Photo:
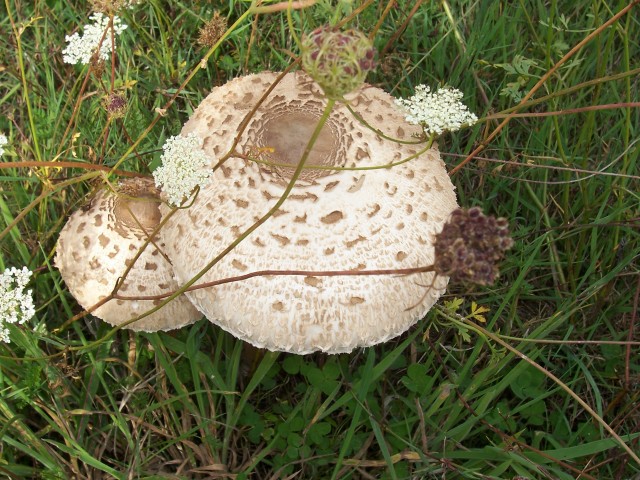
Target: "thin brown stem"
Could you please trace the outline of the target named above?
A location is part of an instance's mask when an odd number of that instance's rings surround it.
[[[192,291],[242,281],[261,276],[314,276],[318,277],[329,276],[364,276],[387,275],[395,275],[402,276],[420,273],[435,272],[434,267],[432,265],[419,267],[398,269],[346,270],[319,271],[309,270],[260,270],[237,276],[228,277],[210,282],[206,282],[191,286],[184,291]],[[124,300],[154,300],[169,297],[172,293],[146,296],[126,296],[114,295],[113,298]]]
[[[111,167],[82,162],[62,161],[23,161],[17,162],[0,163],[0,170],[11,168],[33,168],[37,167],[66,168],[79,168],[87,170],[96,171],[113,172],[120,176],[129,177],[149,177],[149,175],[136,172],[132,172],[121,170],[117,170],[113,171]]]
[[[402,24],[396,29],[394,33],[387,42],[381,51],[379,56],[384,57],[393,44],[402,36],[412,18],[415,14],[423,2],[423,0],[418,0],[413,7]]]
[[[576,108],[557,111],[526,113],[501,113],[490,115],[481,120],[486,120],[504,118],[527,118],[546,117],[566,115],[593,111],[624,108],[640,108],[640,102],[621,102],[613,104],[593,105],[586,107]]]
[[[442,313],[448,318],[455,323],[462,323],[468,328],[497,343],[522,360],[541,372],[555,383],[570,396],[581,405],[583,409],[591,415],[616,441],[636,463],[640,465],[640,457],[632,450],[603,418],[577,394],[559,378],[536,362],[532,360],[527,356],[495,334],[486,329],[480,325],[467,318],[458,316],[455,318],[449,315]]]
[[[375,38],[385,19],[388,15],[391,10],[396,3],[396,0],[388,0],[387,4],[383,12],[380,16],[376,24],[368,36],[372,42]],[[421,3],[421,0],[416,3]]]
[[[298,0],[296,1],[284,1],[276,4],[264,6],[257,6],[253,8],[253,12],[257,14],[267,13],[271,13],[293,9],[291,10],[302,9],[307,8],[313,6],[318,0]]]

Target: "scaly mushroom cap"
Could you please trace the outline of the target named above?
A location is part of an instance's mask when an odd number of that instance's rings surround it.
[[[73,213],[60,233],[55,261],[69,290],[83,308],[88,309],[112,293],[117,281],[123,274],[160,220],[158,192],[152,180],[138,178],[124,181],[119,185],[117,194],[105,188],[99,191],[86,206]],[[159,295],[177,290],[178,286],[173,277],[171,264],[151,242],[138,258],[118,293],[124,296]],[[194,322],[202,316],[190,303],[186,297],[182,295],[151,315],[126,326],[134,330],[146,331],[171,330]],[[113,325],[118,325],[139,315],[159,304],[161,300],[130,300],[112,299],[91,313]],[[156,240],[156,245],[162,249],[163,245]]]
[[[432,265],[434,258],[433,239],[456,205],[454,188],[435,148],[407,162],[389,169],[350,171],[307,169],[302,174],[288,199],[271,218],[200,279],[200,283],[261,270],[352,270],[405,268]],[[445,289],[448,278],[426,273],[413,275],[343,276],[261,276],[186,293],[191,300],[209,319],[236,336],[258,347],[303,354],[318,350],[331,353],[348,352],[357,347],[373,345],[399,335],[424,316]],[[188,281],[274,205],[286,187],[326,104],[320,88],[303,72],[286,75],[251,119],[238,147],[239,152],[292,166],[274,167],[233,157],[215,172],[210,185],[200,191],[193,205],[176,213],[161,232],[179,283]],[[334,167],[358,167],[379,166],[402,160],[416,154],[423,145],[401,144],[385,139],[357,121],[343,105],[337,103],[306,164]],[[204,139],[204,150],[216,160],[229,150],[241,122],[278,75],[268,72],[239,78],[213,90],[183,127],[182,135],[193,132]],[[377,88],[367,86],[349,97],[352,108],[370,124],[389,136],[410,142],[421,128],[409,126],[389,95]]]

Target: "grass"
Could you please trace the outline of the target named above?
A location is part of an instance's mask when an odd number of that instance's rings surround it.
[[[486,212],[509,219],[516,242],[494,287],[450,286],[447,297],[408,333],[388,343],[342,355],[259,354],[205,320],[173,333],[131,334],[90,317],[69,322],[80,311],[52,264],[56,238],[66,219],[111,167],[147,174],[159,163],[160,147],[167,137],[175,134],[212,87],[244,73],[289,67],[298,52],[285,11],[249,14],[250,2],[173,2],[147,1],[120,14],[129,27],[119,38],[114,62],[101,76],[61,62],[66,35],[88,23],[90,6],[85,3],[5,0],[0,17],[0,131],[10,139],[0,167],[0,214],[4,224],[0,239],[0,268],[25,265],[35,272],[32,284],[38,311],[31,323],[11,327],[11,343],[0,345],[0,477],[56,479],[205,478],[474,478],[631,479],[639,475],[640,359],[638,354],[639,242],[639,7],[638,2],[573,1],[379,2],[318,1],[316,5],[290,12],[297,36],[333,19],[374,34],[380,64],[367,80],[401,98],[411,94],[415,85],[447,83],[465,92],[465,103],[482,118],[474,127],[439,139],[440,150],[452,173],[461,206],[482,206]],[[232,26],[218,48],[207,50],[196,45],[198,30],[217,8]],[[100,101],[110,89],[123,93],[129,103],[123,120],[108,121]],[[505,118],[531,92],[533,96],[516,110],[521,116]],[[629,10],[603,29],[598,29],[630,4]],[[486,307],[485,322],[477,320],[477,306]],[[208,55],[207,69],[197,67]]]

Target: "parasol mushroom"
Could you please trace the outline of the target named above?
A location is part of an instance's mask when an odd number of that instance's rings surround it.
[[[357,120],[342,102],[335,105],[305,164],[324,167],[304,169],[289,197],[275,214],[208,271],[198,283],[265,270],[329,271],[409,268],[434,264],[433,238],[456,206],[455,191],[436,148],[426,149],[412,137],[421,133],[421,127],[409,125],[391,96],[379,89],[367,85],[345,98],[353,110],[383,136]],[[331,353],[348,352],[357,347],[374,345],[403,333],[428,311],[445,289],[448,279],[428,272],[412,275],[321,276],[261,275],[246,280],[188,291],[188,297],[211,321],[257,347],[303,354],[319,350]],[[282,195],[326,104],[321,88],[302,71],[286,75],[251,117],[236,150],[243,154],[230,157],[213,175],[210,184],[202,188],[191,206],[175,213],[160,232],[173,265],[178,282],[184,284],[205,268],[222,250],[255,223]],[[266,72],[236,79],[216,89],[201,103],[183,129],[182,135],[196,134],[202,139],[204,152],[218,160],[231,148],[241,122],[276,79],[277,73]],[[388,169],[342,170],[338,168],[379,167],[413,157],[417,157]],[[398,138],[402,143],[383,138]]]
[[[118,184],[117,193],[103,187],[88,204],[73,214],[61,231],[57,246],[55,262],[69,290],[83,308],[88,309],[107,297],[113,292],[117,282],[143,246],[149,235],[159,223],[160,219],[158,192],[151,179],[136,178],[126,180]],[[157,240],[147,245],[135,262],[118,291],[120,295],[133,297],[166,294],[177,290],[170,263],[161,251],[163,245]],[[126,328],[149,332],[174,329],[194,322],[202,316],[182,294],[154,313],[130,324]],[[135,300],[111,299],[90,313],[114,325],[119,325],[145,312],[159,304],[162,300]]]

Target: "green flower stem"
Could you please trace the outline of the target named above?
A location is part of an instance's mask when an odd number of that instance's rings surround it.
[[[53,187],[44,189],[44,191],[24,208],[20,212],[14,219],[0,234],[0,240],[4,238],[19,222],[23,220],[30,211],[34,209],[45,199],[51,195],[64,189],[69,186],[79,183],[86,180],[90,180],[99,176],[103,173],[99,171],[92,171],[80,176],[57,184]]]
[[[364,120],[351,106],[348,102],[345,102],[345,106],[358,122],[378,135],[383,138],[392,142],[400,144],[415,145],[423,143],[426,141],[433,142],[434,138],[433,136],[427,139],[423,138],[414,141],[410,141],[402,140],[387,136],[381,131],[377,129]]]
[[[304,169],[311,170],[351,171],[362,171],[387,169],[406,163],[420,156],[431,148],[435,137],[431,136],[428,141],[427,145],[422,149],[416,153],[402,160],[396,162],[383,165],[379,165],[358,167],[339,167],[323,165],[309,165],[304,167]],[[282,163],[265,161],[257,158],[241,156],[241,157],[259,164],[263,164],[269,166],[284,167],[288,167],[291,165]]]
[[[270,218],[283,204],[290,194],[304,168],[305,163],[312,149],[335,104],[335,100],[328,99],[328,102],[311,137],[306,146],[302,156],[287,186],[278,201],[271,207],[269,211],[253,224],[208,264],[195,276],[178,290],[169,300],[177,296],[193,285],[209,270],[221,260],[252,233]],[[159,307],[167,303],[163,302]]]
[[[26,104],[31,136],[33,143],[36,160],[41,161],[42,157],[40,150],[38,136],[38,132],[34,122],[34,117],[30,99],[29,85],[26,78],[26,72],[23,55],[21,39],[22,33],[37,20],[33,18],[28,22],[19,28],[15,24],[11,12],[9,1],[5,0],[5,4],[14,35],[17,51],[17,56],[22,84],[22,88],[23,98]]]
[[[453,323],[468,328],[481,336],[486,337],[499,344],[517,357],[523,360],[541,372],[555,383],[575,400],[601,425],[638,464],[640,464],[640,458],[622,439],[604,419],[597,414],[584,400],[562,381],[552,373],[503,340],[497,335],[491,332],[474,322],[464,317],[451,315],[439,308],[439,313]]]

